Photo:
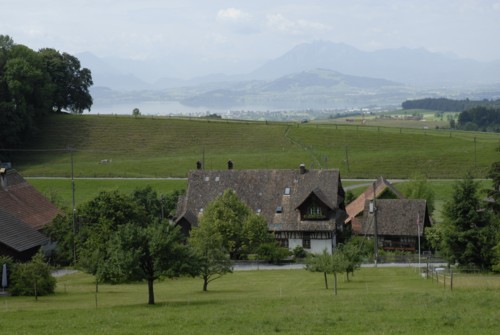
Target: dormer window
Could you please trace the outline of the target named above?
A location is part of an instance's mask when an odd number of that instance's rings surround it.
[[[327,219],[329,209],[322,203],[316,199],[312,199],[306,206],[304,206],[301,212],[302,214],[302,220],[323,220]]]
[[[276,213],[282,213],[283,209],[282,206],[277,206],[276,209]]]

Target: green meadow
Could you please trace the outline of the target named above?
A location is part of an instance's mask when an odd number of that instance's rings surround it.
[[[500,291],[497,287],[483,286],[479,281],[474,288],[455,287],[453,291],[423,278],[412,268],[361,268],[350,282],[346,282],[343,275],[339,277],[338,296],[333,295],[333,289],[325,290],[322,274],[298,270],[237,271],[211,283],[208,292],[203,292],[201,279],[185,278],[160,282],[155,285],[157,305],[147,306],[147,285],[143,283],[120,285],[100,285],[97,296],[92,276],[80,273],[59,277],[56,294],[35,301],[33,297],[0,297],[1,334],[253,334],[497,334],[500,327]],[[333,276],[329,282],[333,286]]]
[[[197,161],[204,162],[205,169],[225,169],[228,160],[233,160],[235,169],[296,168],[302,162],[309,168],[339,168],[343,178],[374,178],[382,175],[388,178],[406,178],[417,172],[425,173],[428,178],[460,178],[469,170],[478,178],[484,177],[492,163],[499,158],[500,134],[429,129],[353,125],[326,123],[282,123],[154,117],[147,117],[80,115],[55,115],[48,118],[38,134],[20,150],[7,152],[8,158],[24,176],[68,177],[72,174],[77,177],[185,177],[190,169],[194,169]],[[75,149],[71,154],[68,148]]]

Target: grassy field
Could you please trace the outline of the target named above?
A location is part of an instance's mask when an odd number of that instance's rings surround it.
[[[182,119],[151,117],[133,118],[125,116],[57,115],[49,118],[38,136],[21,151],[7,152],[8,158],[24,176],[71,176],[71,156],[73,156],[74,175],[78,177],[185,177],[188,171],[195,168],[196,161],[204,161],[206,169],[225,169],[227,161],[232,159],[236,169],[295,168],[302,162],[309,168],[339,168],[343,178],[373,178],[382,175],[388,178],[407,178],[415,172],[423,172],[430,178],[460,178],[468,171],[472,171],[476,177],[484,177],[491,164],[499,158],[499,152],[495,150],[500,145],[500,134],[494,134],[423,129],[319,123],[314,124],[220,121],[196,119]],[[69,147],[76,149],[73,155],[64,150]]]
[[[56,294],[34,301],[33,297],[0,297],[1,334],[7,334],[208,334],[461,334],[497,334],[500,327],[500,291],[486,288],[455,288],[452,292],[429,280],[422,279],[412,268],[363,268],[357,272],[351,282],[347,282],[341,277],[337,296],[333,295],[332,290],[325,290],[322,274],[298,270],[239,271],[226,276],[212,283],[208,292],[202,292],[200,279],[187,278],[176,280],[168,280],[155,285],[157,306],[147,306],[147,288],[145,283],[112,286],[101,285],[96,304],[92,277],[80,273],[59,278]]]
[[[110,179],[104,180],[94,179],[90,180],[78,179],[75,182],[75,202],[76,206],[92,199],[101,191],[110,191],[117,190],[124,193],[131,193],[134,189],[150,185],[159,194],[168,194],[176,190],[184,190],[187,186],[187,180],[147,180],[119,179]],[[60,208],[71,208],[72,204],[72,188],[70,179],[28,179],[28,182]]]

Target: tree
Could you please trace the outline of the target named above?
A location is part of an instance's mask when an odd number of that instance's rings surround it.
[[[424,174],[417,173],[412,176],[410,182],[406,183],[405,194],[408,199],[425,199],[428,211],[432,216],[435,206],[435,195],[434,191],[427,181],[427,179]]]
[[[117,233],[113,235],[113,239],[110,245],[111,249],[111,263],[118,268],[121,279],[135,281],[146,280],[148,285],[148,304],[155,304],[154,289],[154,281],[164,277],[171,278],[178,277],[184,274],[196,275],[196,268],[194,265],[194,257],[186,245],[182,243],[183,237],[178,227],[171,226],[170,224],[157,220],[145,227],[141,227],[130,223],[119,227]]]
[[[152,187],[148,186],[134,190],[130,195],[120,193],[116,191],[110,192],[101,192],[98,196],[79,208],[78,216],[82,218],[82,225],[77,235],[78,251],[78,261],[80,265],[86,271],[96,276],[96,292],[99,282],[108,282],[117,283],[125,281],[146,280],[148,284],[149,304],[154,304],[154,281],[162,277],[175,277],[185,273],[194,274],[193,258],[178,229],[169,225],[161,215],[162,207],[162,201]]]
[[[46,70],[50,75],[52,86],[53,84],[52,107],[54,111],[60,112],[64,109],[68,109],[74,113],[80,114],[86,109],[90,110],[93,102],[89,92],[89,88],[93,83],[90,70],[86,68],[82,68],[78,59],[70,54],[64,53],[60,53],[54,49],[44,48],[39,51],[39,53]]]
[[[327,274],[334,274],[334,294],[337,295],[337,275],[347,271],[349,263],[342,249],[337,249],[333,254],[329,254],[326,248],[321,255],[309,255],[306,261],[306,270],[313,272],[321,272],[324,274],[325,288],[328,289]]]
[[[199,226],[192,229],[190,238],[189,239],[189,244],[192,248],[196,257],[199,271],[199,275],[203,280],[203,291],[207,291],[208,284],[213,281],[232,271],[232,264],[230,260],[228,252],[225,249],[223,239],[221,235],[210,222],[201,218]]]
[[[452,200],[445,204],[443,213],[444,217],[442,224],[440,237],[442,238],[440,245],[445,252],[450,262],[457,262],[462,268],[478,268],[483,270],[490,269],[492,265],[494,256],[493,249],[496,243],[496,235],[499,229],[497,221],[492,219],[490,212],[484,210],[478,197],[478,183],[473,180],[471,174],[467,174],[465,178],[454,185],[454,192]]]
[[[92,98],[89,92],[89,87],[93,84],[90,70],[81,67],[78,58],[65,53],[61,54],[57,51],[52,49],[42,49],[37,52],[23,45],[15,44],[10,36],[0,35],[0,112],[2,116],[0,120],[0,147],[14,147],[36,133],[38,125],[46,115],[53,111],[60,111],[65,108],[77,113],[81,113],[92,106]]]
[[[55,278],[51,276],[50,266],[45,261],[42,251],[39,251],[32,259],[30,262],[16,265],[14,270],[11,275],[12,284],[9,292],[13,295],[24,295],[35,296],[36,299],[41,296],[53,293],[55,288],[56,282]]]
[[[340,245],[338,247],[344,255],[346,259],[347,265],[345,270],[347,279],[349,282],[349,272],[353,275],[355,270],[360,268],[362,262],[365,255],[362,245],[362,241],[358,238],[351,238],[346,244]]]
[[[134,108],[132,112],[132,115],[136,118],[141,115],[140,110],[138,108]]]
[[[212,225],[220,234],[224,242],[223,246],[229,253],[231,259],[244,259],[250,253],[255,252],[261,243],[270,241],[270,237],[265,219],[252,212],[243,202],[239,200],[233,190],[228,189],[223,194],[207,205],[204,211],[203,220]]]
[[[328,291],[328,283],[327,274],[331,273],[332,265],[332,258],[325,248],[322,254],[318,255],[314,254],[308,254],[306,261],[306,270],[313,272],[322,272],[324,276],[325,287]]]
[[[492,179],[492,184],[493,182],[492,188],[487,190],[488,201],[486,205],[497,217],[500,213],[500,160],[492,164],[488,173],[487,177]]]

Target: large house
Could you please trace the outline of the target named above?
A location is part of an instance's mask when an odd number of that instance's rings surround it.
[[[177,209],[175,223],[180,225],[184,234],[188,235],[191,228],[198,225],[198,221],[208,203],[212,201],[228,189],[234,190],[238,197],[252,210],[266,219],[269,230],[282,245],[291,249],[301,245],[306,251],[319,253],[326,249],[331,253],[335,248],[344,226],[346,215],[344,203],[344,190],[342,186],[339,171],[334,169],[316,170],[307,170],[303,164],[297,169],[247,170],[233,170],[232,161],[228,161],[228,170],[202,170],[198,163],[198,169],[189,172],[187,192],[179,201]]]
[[[45,245],[49,242],[48,238],[41,233],[41,230],[52,221],[59,211],[54,205],[33,187],[15,170],[10,168],[10,164],[3,163],[0,168],[0,255],[8,255],[19,260],[29,260],[40,247]]]

